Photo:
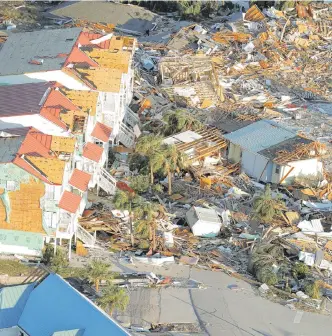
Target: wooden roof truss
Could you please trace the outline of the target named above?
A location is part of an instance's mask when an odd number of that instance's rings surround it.
[[[196,140],[188,143],[184,143],[176,144],[177,149],[182,152],[193,151],[193,156],[189,155],[189,161],[194,162],[209,156],[222,149],[227,147],[227,143],[224,138],[223,139],[219,130],[215,128],[212,129],[202,130],[195,132],[199,134],[203,137]]]
[[[321,157],[322,155],[326,154],[326,147],[324,144],[317,142],[311,142],[313,143],[305,144],[300,144],[292,151],[291,152],[287,151],[281,151],[277,153],[277,156],[274,160],[277,164],[282,165],[286,164],[289,162],[308,159],[317,157]]]

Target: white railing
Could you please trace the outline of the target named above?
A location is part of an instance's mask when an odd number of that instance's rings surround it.
[[[77,225],[76,235],[78,239],[79,239],[85,244],[90,246],[94,246],[95,242],[95,237],[92,235],[81,226],[78,224]]]
[[[126,112],[124,117],[124,121],[132,127],[140,123],[139,117],[128,107],[127,106]]]
[[[103,189],[107,193],[112,195],[115,194],[116,188],[117,180],[103,168],[102,167],[99,171],[98,182],[98,186]]]
[[[118,135],[118,140],[124,145],[128,148],[133,148],[135,143],[135,135],[133,131],[128,127],[124,124],[122,122],[121,126],[120,131]]]

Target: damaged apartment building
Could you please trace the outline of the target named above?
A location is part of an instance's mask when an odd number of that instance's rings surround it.
[[[127,112],[132,113],[127,106],[132,98],[133,79],[132,60],[136,42],[134,38],[118,37],[85,32],[77,28],[69,28],[12,34],[0,49],[0,59],[3,64],[0,68],[0,128],[1,158],[0,162],[1,186],[0,251],[4,253],[40,256],[45,242],[61,243],[62,239],[71,241],[78,238],[88,245],[94,245],[95,238],[78,225],[78,218],[82,213],[87,203],[87,190],[95,187],[103,189],[107,194],[114,194],[118,182],[107,170],[109,148],[114,144],[121,143],[129,147],[134,141],[134,132],[124,123],[129,118],[132,122],[128,124],[134,126],[135,115],[128,117]]]

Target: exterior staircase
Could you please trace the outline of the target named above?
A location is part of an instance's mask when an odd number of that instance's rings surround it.
[[[133,128],[135,125],[139,125],[140,123],[140,121],[138,115],[133,112],[129,107],[127,107],[126,112],[124,116],[124,122],[126,123]]]
[[[102,189],[107,193],[111,195],[114,195],[116,191],[117,180],[103,168],[100,168],[99,173],[99,175],[98,186]]]
[[[117,138],[122,144],[128,148],[133,148],[135,143],[135,135],[133,131],[127,126],[123,123],[122,122],[119,133],[117,137]]]
[[[77,224],[77,228],[76,233],[77,238],[83,242],[85,244],[89,246],[94,246],[96,240],[94,236],[92,235],[81,226],[82,225]]]

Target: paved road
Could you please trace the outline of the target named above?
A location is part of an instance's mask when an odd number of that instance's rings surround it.
[[[130,265],[116,264],[117,271],[126,271],[130,269],[136,271],[151,271],[157,274],[167,275],[177,277],[190,278],[204,283],[207,288],[203,290],[196,289],[188,290],[188,294],[175,289],[168,293],[168,299],[161,300],[168,311],[167,322],[177,318],[177,322],[188,317],[188,313],[183,314],[179,312],[188,307],[188,312],[194,311],[198,321],[207,335],[212,336],[323,336],[332,334],[332,317],[305,312],[293,311],[286,307],[269,301],[257,295],[251,287],[245,282],[231,277],[223,273],[192,269],[186,266],[173,265],[166,268],[138,264]],[[240,289],[236,291],[228,289],[229,284],[237,284]]]

